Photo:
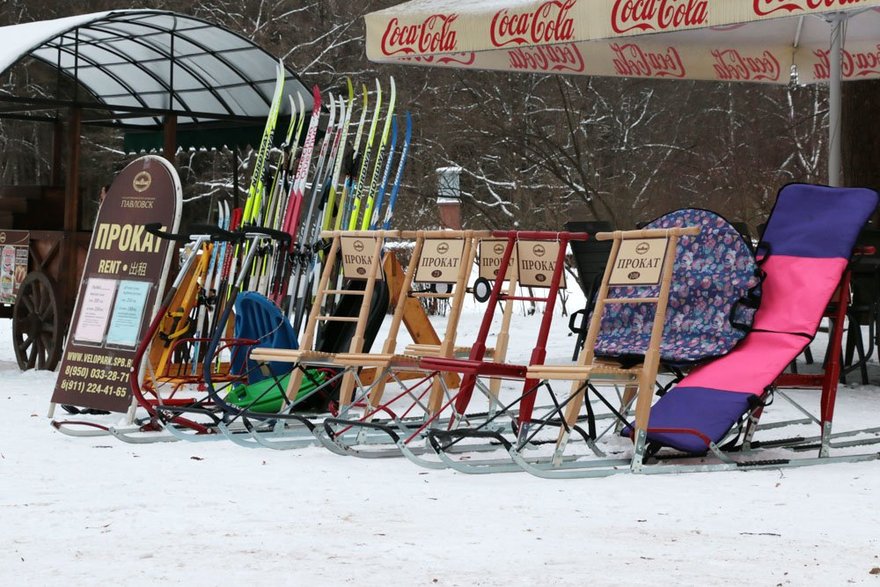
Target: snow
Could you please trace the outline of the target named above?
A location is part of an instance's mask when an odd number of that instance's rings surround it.
[[[880,462],[757,471],[644,476],[624,474],[601,479],[543,480],[524,474],[474,475],[421,469],[402,458],[364,460],[336,456],[319,447],[284,451],[242,449],[227,442],[124,444],[110,437],[72,438],[51,429],[45,415],[56,374],[18,371],[11,349],[8,320],[0,322],[0,374],[2,378],[0,448],[0,584],[43,585],[94,584],[153,585],[160,582],[200,585],[246,581],[297,586],[316,581],[329,585],[584,585],[725,585],[743,582],[758,585],[879,585],[880,550],[875,489],[880,486]],[[841,386],[838,416],[847,423],[877,425],[880,396],[873,386]],[[540,314],[527,318],[518,311],[510,358],[526,359]],[[551,360],[568,361],[574,340],[565,333],[567,319],[556,319],[550,349]],[[478,310],[469,302],[460,331],[462,341],[474,336]]]

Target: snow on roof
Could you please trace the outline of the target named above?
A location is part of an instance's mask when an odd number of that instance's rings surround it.
[[[132,108],[158,111],[142,117],[126,117],[125,125],[143,127],[160,126],[162,113],[175,112],[180,125],[208,120],[213,117],[263,118],[267,113],[275,85],[277,59],[251,41],[223,27],[189,16],[166,11],[133,9],[100,12],[0,27],[0,37],[4,40],[0,55],[0,74],[29,54],[78,81],[119,117]],[[294,73],[286,70],[285,93],[300,94],[307,105],[311,107],[311,94]],[[288,101],[284,99],[282,113],[288,110]]]

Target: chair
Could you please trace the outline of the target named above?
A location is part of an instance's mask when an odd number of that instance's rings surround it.
[[[699,227],[699,234],[682,236],[678,244],[673,271],[669,306],[663,330],[660,352],[662,363],[684,369],[727,353],[748,331],[754,311],[760,300],[760,273],[750,248],[737,230],[721,216],[704,209],[681,209],[666,214],[648,223],[644,229],[665,229],[679,227]],[[594,351],[596,355],[628,363],[641,362],[650,343],[653,306],[636,303],[615,303],[603,319]],[[636,292],[613,292],[616,298],[639,297]]]
[[[273,302],[258,292],[246,291],[238,295],[234,304],[235,309],[234,338],[258,341],[261,345],[272,348],[293,349],[298,348],[297,335],[288,319]],[[231,371],[236,374],[246,374],[248,383],[255,383],[270,376],[280,377],[290,372],[291,367],[288,363],[272,362],[261,365],[247,357],[247,353],[237,353],[233,361]]]
[[[528,367],[528,379],[546,381],[556,379],[572,381],[571,393],[565,402],[557,402],[551,415],[533,421],[550,426],[555,414],[565,413],[553,457],[526,458],[526,452],[544,442],[530,435],[513,443],[497,432],[484,431],[481,436],[495,441],[506,449],[517,466],[540,477],[597,477],[623,472],[684,472],[789,466],[879,458],[877,453],[829,455],[830,448],[880,441],[876,437],[832,444],[831,430],[840,364],[841,328],[832,331],[827,372],[817,377],[781,375],[786,366],[813,337],[831,299],[848,300],[848,261],[859,231],[878,203],[878,194],[872,190],[792,184],[781,189],[757,256],[765,275],[760,307],[755,314],[752,330],[730,352],[696,367],[676,386],[653,403],[653,381],[661,357],[660,340],[671,271],[664,270],[664,284],[658,295],[634,296],[629,302],[657,304],[651,327],[651,336],[643,363],[630,367],[610,365],[592,353],[600,342],[600,313],[608,304],[625,302],[625,298],[607,299],[609,276],[617,265],[615,248],[599,294],[584,352],[576,366],[537,364]],[[586,405],[588,422],[594,420],[590,402],[583,402],[590,380],[637,382],[639,387],[634,422],[630,420],[620,434],[634,441],[630,458],[606,456],[601,449],[621,450],[613,441],[597,447],[594,436],[579,429],[581,405]],[[774,388],[788,385],[798,387],[821,386],[819,437],[753,442],[750,438]],[[820,458],[746,458],[753,450],[765,446],[810,449],[815,441]],[[566,450],[573,432],[584,437],[593,454],[578,455]],[[456,469],[469,472],[491,471],[488,462],[481,471],[472,459]],[[669,457],[711,455],[715,460],[683,461]],[[452,432],[434,436],[456,440],[465,435]],[[606,401],[605,405],[620,419],[625,417]],[[744,454],[735,459],[728,453],[738,449]],[[835,320],[841,325],[843,304]],[[657,456],[659,464],[647,462]]]
[[[324,231],[321,238],[332,239],[299,349],[262,347],[254,348],[249,357],[256,362],[284,362],[292,364],[292,372],[287,383],[286,394],[288,401],[301,403],[304,399],[300,392],[309,367],[335,366],[332,362],[333,354],[320,349],[330,347],[337,351],[345,350],[355,353],[364,352],[375,337],[388,306],[389,295],[382,274],[383,246],[386,238],[398,238],[399,231]],[[349,282],[363,282],[356,286],[350,285],[344,289],[333,289],[331,282],[339,257]],[[345,369],[342,374],[341,401],[345,403],[351,373]],[[335,311],[327,314],[326,300],[333,295],[342,296]],[[328,390],[319,385],[311,394],[319,395],[329,402]],[[333,334],[321,337],[321,330],[332,329]],[[330,380],[335,383],[337,376]]]
[[[757,253],[765,273],[761,306],[756,314],[752,331],[731,353],[694,370],[651,408],[650,419],[643,434],[636,434],[634,463],[641,467],[643,457],[664,446],[691,454],[713,453],[723,459],[718,447],[734,426],[748,414],[756,421],[763,409],[768,391],[778,385],[798,387],[820,385],[822,389],[820,423],[821,446],[820,456],[827,456],[840,366],[841,329],[835,329],[830,339],[826,371],[821,377],[781,375],[786,366],[799,354],[814,335],[834,293],[838,292],[838,299],[846,300],[848,289],[847,265],[859,232],[876,207],[879,197],[874,190],[791,184],[781,189]],[[744,438],[749,438],[749,430],[744,430]],[[842,322],[842,311],[836,320]]]
[[[877,347],[878,325],[880,318],[880,230],[868,227],[861,232],[857,241],[857,254],[850,265],[851,277],[852,299],[847,311],[848,322],[847,337],[845,347],[844,374],[859,368],[862,384],[868,384],[866,363],[873,353],[873,349]],[[861,326],[868,326],[868,350],[864,348]],[[852,363],[854,353],[858,355],[856,363]]]
[[[585,307],[573,313],[570,318],[569,325],[569,330],[577,335],[573,352],[572,361],[576,360],[587,334],[587,318],[593,305],[595,293],[601,280],[612,246],[611,241],[590,240],[574,241],[570,243],[579,284],[586,298]],[[612,223],[605,221],[574,221],[565,223],[565,230],[571,232],[584,232],[590,234],[601,232],[609,232],[613,230]]]

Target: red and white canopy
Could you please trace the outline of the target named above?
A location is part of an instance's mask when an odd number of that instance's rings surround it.
[[[789,83],[794,71],[800,84],[830,79],[830,22],[841,12],[848,13],[842,68],[843,79],[880,78],[880,0],[414,0],[391,8],[366,15],[368,59],[379,62],[397,62],[461,68],[632,77]]]
[[[880,78],[880,0],[413,0],[366,16],[368,58],[372,61],[474,69],[651,78],[788,83],[829,82],[829,184],[840,185],[840,81]]]

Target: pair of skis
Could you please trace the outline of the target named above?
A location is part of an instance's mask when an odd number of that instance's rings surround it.
[[[288,298],[288,315],[299,331],[310,300],[315,273],[321,269],[315,252],[320,246],[320,229],[334,227],[353,229],[365,229],[389,226],[398,194],[412,133],[412,118],[407,114],[407,130],[393,183],[389,183],[398,136],[397,117],[394,113],[396,88],[392,77],[388,102],[383,106],[381,83],[376,82],[376,97],[369,128],[365,124],[369,111],[369,96],[364,85],[363,105],[352,148],[351,164],[345,169],[347,145],[354,112],[354,90],[349,81],[347,100],[330,96],[329,122],[319,148],[317,142],[322,100],[318,87],[313,88],[313,108],[309,118],[302,104],[291,104],[292,113],[280,159],[271,181],[267,180],[269,152],[279,110],[282,81],[278,83],[255,165],[242,220],[244,226],[258,225],[279,230],[290,235],[290,243],[285,250],[279,250],[276,243],[255,263],[247,288],[266,294],[279,306]],[[391,192],[383,217],[381,213],[389,187]],[[306,134],[297,158],[297,148],[304,129]],[[246,250],[231,255],[235,260]],[[384,124],[378,132],[384,109]]]
[[[381,84],[376,79],[375,103],[364,148],[361,150],[361,139],[364,135],[366,118],[369,110],[369,95],[365,85],[363,89],[363,105],[348,172],[345,179],[339,203],[336,207],[335,197],[324,212],[323,228],[335,227],[351,230],[375,228],[378,223],[379,215],[391,173],[394,151],[397,141],[397,118],[394,112],[396,101],[396,84],[391,77],[387,104],[383,105]],[[310,292],[320,271],[320,257],[312,254],[305,279],[301,276],[295,292],[296,306],[291,306],[290,312],[293,318],[295,328],[299,329],[311,297]],[[312,252],[319,247],[319,228],[313,217],[306,219],[306,230],[313,236],[305,242],[312,241]],[[384,107],[385,115],[378,145],[374,147]],[[407,142],[411,139],[411,116],[409,126]],[[387,214],[389,221],[392,209]]]

